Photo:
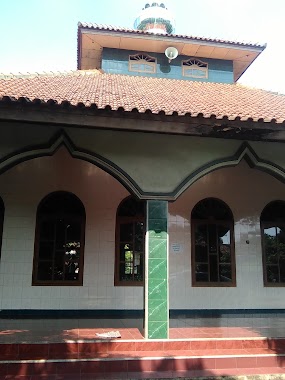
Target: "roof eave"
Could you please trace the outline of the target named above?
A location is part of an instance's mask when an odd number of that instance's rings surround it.
[[[260,54],[265,49],[266,45],[251,44],[234,42],[202,38],[192,37],[191,36],[154,34],[148,32],[132,30],[116,30],[109,27],[102,28],[102,27],[85,26],[80,23],[78,25],[78,60],[77,65],[78,69],[82,68],[80,63],[81,59],[82,39],[82,34],[89,34],[93,36],[102,48],[108,47],[119,48],[112,40],[120,38],[120,41],[124,41],[118,46],[127,46],[131,44],[131,40],[142,40],[156,41],[157,52],[164,52],[166,45],[172,45],[176,47],[181,55],[190,56],[195,56],[203,58],[212,58],[210,55],[209,57],[197,54],[191,54],[189,51],[189,47],[194,46],[200,46],[204,49],[206,47],[210,49],[215,49],[215,51],[223,51],[227,48],[230,53],[228,58],[220,58],[218,54],[217,59],[223,59],[235,61],[236,51],[242,52],[242,63],[239,61],[239,69],[234,70],[234,79],[236,82]],[[133,42],[129,49],[129,50],[133,50]],[[145,51],[151,51],[144,46]],[[104,36],[102,40],[99,36]],[[245,61],[244,57],[248,57]],[[108,44],[105,42],[108,40]],[[198,47],[193,49],[199,49]]]

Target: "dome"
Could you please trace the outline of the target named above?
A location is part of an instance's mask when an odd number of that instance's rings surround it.
[[[172,14],[166,7],[164,3],[152,2],[154,3],[147,3],[139,15],[136,19],[134,23],[134,28],[139,30],[148,31],[153,33],[168,34],[174,33],[175,22],[174,18]]]

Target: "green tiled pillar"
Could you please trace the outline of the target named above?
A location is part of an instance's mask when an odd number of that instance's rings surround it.
[[[145,337],[149,339],[164,339],[168,338],[169,324],[168,282],[168,236],[167,227],[168,205],[168,201],[153,201],[151,200],[147,202],[147,232],[146,236],[145,279]]]

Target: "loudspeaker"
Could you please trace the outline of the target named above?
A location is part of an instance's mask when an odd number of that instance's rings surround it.
[[[169,61],[170,62],[178,56],[178,50],[174,47],[169,47],[165,50],[165,54]]]

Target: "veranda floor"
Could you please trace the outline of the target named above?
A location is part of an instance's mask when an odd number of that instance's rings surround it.
[[[122,340],[140,340],[144,339],[142,319],[0,319],[0,343],[28,343],[82,341],[90,341],[99,339],[95,333],[102,333],[115,330],[120,332]],[[285,337],[285,314],[283,315],[267,315],[219,318],[180,318],[170,319],[170,326],[169,339],[202,339],[236,338],[263,337],[267,338],[274,337]]]

